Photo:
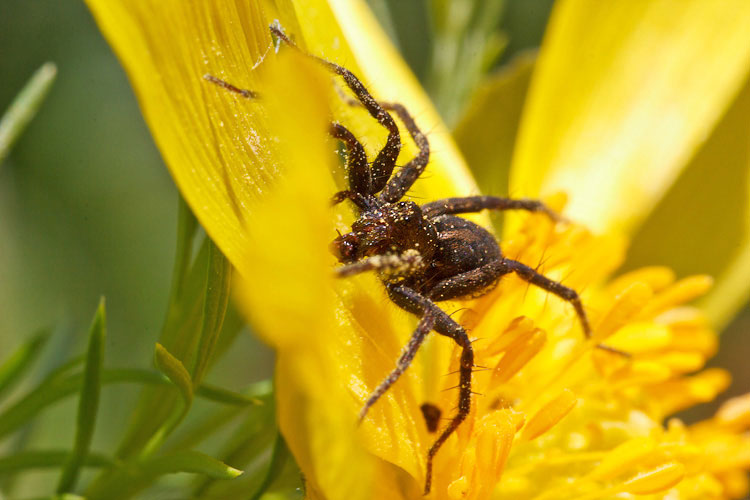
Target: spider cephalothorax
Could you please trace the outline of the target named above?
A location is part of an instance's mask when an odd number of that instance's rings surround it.
[[[340,235],[332,241],[331,249],[343,265],[336,269],[337,276],[344,277],[367,271],[377,271],[390,298],[396,305],[420,318],[417,326],[394,368],[372,392],[362,407],[359,417],[363,420],[367,412],[407,369],[428,333],[433,331],[453,339],[461,348],[457,412],[440,432],[427,454],[424,493],[431,491],[432,462],[439,449],[466,418],[471,408],[471,381],[474,368],[474,351],[466,330],[438,306],[435,302],[481,296],[494,287],[503,275],[510,273],[563,299],[574,307],[586,338],[591,336],[590,326],[577,292],[546,277],[524,264],[504,257],[494,236],[481,226],[455,215],[488,209],[499,210],[516,209],[543,213],[556,221],[560,217],[537,200],[481,196],[449,198],[418,205],[402,199],[427,166],[430,152],[428,141],[403,105],[376,101],[357,77],[344,67],[312,55],[306,54],[340,76],[356,98],[346,98],[351,105],[361,106],[388,131],[387,143],[370,163],[361,143],[346,127],[334,121],[329,133],[345,145],[347,153],[346,167],[349,189],[334,194],[333,203],[349,200],[356,206],[357,218],[351,225],[351,231]],[[398,116],[419,149],[418,154],[394,173],[401,146],[400,131],[390,112]],[[431,433],[437,430],[440,409],[427,401],[422,407],[428,429]],[[207,75],[206,79],[245,97],[253,97],[252,93]],[[295,45],[275,22],[269,29],[277,39],[296,49]]]
[[[359,217],[352,225],[352,231],[336,238],[333,243],[333,251],[342,263],[352,263],[367,257],[390,254],[399,255],[409,250],[415,250],[425,259],[430,260],[438,249],[438,238],[437,231],[432,223],[424,217],[421,209],[416,203],[409,201],[402,201],[392,204],[376,204],[373,208],[361,213]]]

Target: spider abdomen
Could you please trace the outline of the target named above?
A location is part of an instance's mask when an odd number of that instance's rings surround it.
[[[483,228],[472,222],[462,218],[450,215],[442,215],[431,220],[438,233],[438,250],[435,259],[441,278],[446,278],[472,270],[500,259],[502,255],[498,244],[493,235]]]
[[[483,295],[495,287],[499,279],[499,273],[493,270],[502,259],[501,251],[493,235],[483,228],[465,219],[450,215],[443,215],[430,220],[437,233],[437,250],[428,269],[420,276],[413,279],[413,286],[434,301],[473,298]]]

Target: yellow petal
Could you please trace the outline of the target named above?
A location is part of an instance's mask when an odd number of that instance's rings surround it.
[[[268,188],[263,205],[259,205],[254,212],[253,223],[248,229],[249,238],[259,243],[245,249],[245,258],[253,268],[252,278],[242,281],[240,301],[258,332],[277,349],[277,397],[280,427],[299,464],[306,472],[308,488],[312,491],[325,492],[328,498],[369,498],[369,493],[355,493],[361,481],[366,481],[375,463],[358,445],[354,418],[341,410],[352,406],[345,388],[338,380],[336,353],[331,348],[331,343],[319,341],[335,334],[335,302],[327,243],[331,221],[327,200],[333,181],[328,173],[334,157],[326,139],[327,104],[315,95],[325,95],[328,83],[319,67],[295,53],[287,52],[276,59],[267,79],[276,91],[265,98],[267,108],[276,118],[269,126],[269,130],[279,143],[291,146],[278,149],[278,159],[284,173],[275,185]],[[290,240],[279,236],[293,234],[295,243],[306,250],[300,253]],[[287,78],[291,70],[305,77],[299,80]],[[343,474],[342,464],[350,464],[347,474]],[[307,205],[306,211],[299,210],[298,203]]]
[[[701,302],[714,326],[721,328],[746,301],[750,292],[750,157],[750,122],[746,119],[750,112],[750,83],[746,82],[745,87],[681,176],[666,194],[635,235],[625,266],[629,268],[636,268],[646,263],[658,262],[668,264],[680,277],[698,273],[711,274],[716,280],[716,285]]]
[[[750,59],[750,3],[743,0],[717,2],[710,0],[632,2],[628,0],[593,2],[574,0],[557,3],[547,31],[529,93],[511,173],[511,192],[534,196],[564,189],[570,196],[567,214],[597,230],[633,228],[663,195],[724,112],[746,78]]]
[[[671,462],[638,475],[624,483],[625,490],[630,493],[640,495],[659,492],[670,488],[680,482],[685,475],[685,467],[681,463]]]
[[[295,16],[306,21],[299,26],[299,33],[308,51],[346,66],[362,80],[377,100],[403,103],[415,119],[419,127],[428,134],[431,152],[427,174],[417,182],[409,194],[420,200],[425,200],[476,192],[476,186],[448,131],[425,93],[364,2],[360,0],[329,0],[328,2],[293,1]],[[361,109],[354,109],[339,99],[333,99],[332,105],[336,119],[352,129],[356,136],[366,138],[363,145],[370,156],[375,155],[384,142],[385,131]],[[416,148],[407,134],[402,134],[403,147],[398,164],[403,164],[416,153]]]
[[[242,99],[206,82],[202,75],[209,73],[228,80],[240,87],[260,90],[260,72],[251,69],[262,60],[270,44],[267,26],[270,20],[258,3],[229,1],[202,3],[176,1],[92,0],[88,3],[102,31],[118,55],[138,96],[142,111],[165,161],[184,197],[209,234],[234,265],[245,275],[247,268],[240,257],[249,244],[246,227],[251,209],[257,202],[260,195],[278,174],[276,165],[269,161],[265,117],[258,101]]]
[[[544,433],[559,422],[563,418],[577,405],[577,398],[574,392],[568,389],[564,389],[559,395],[545,405],[531,418],[523,429],[522,438],[528,440],[532,440]]]
[[[418,125],[429,133],[433,153],[428,175],[415,186],[414,195],[431,198],[475,191],[474,184],[435,110],[361,1],[284,1],[279,2],[226,0],[205,3],[170,0],[87,0],[104,35],[116,51],[139,98],[140,107],[180,191],[205,229],[243,276],[252,275],[252,265],[242,260],[244,249],[253,244],[247,232],[254,211],[280,173],[272,139],[268,133],[269,121],[275,119],[264,111],[264,96],[274,89],[263,89],[260,75],[268,62],[274,58],[268,26],[276,18],[296,41],[312,53],[340,62],[362,77],[377,99],[403,101],[417,118]],[[336,110],[336,117],[351,125],[370,153],[379,149],[385,132],[363,111],[349,108],[334,94],[322,98]],[[239,87],[257,91],[262,98],[253,100],[243,99],[203,80],[207,73],[226,80]],[[404,133],[402,161],[416,149]]]

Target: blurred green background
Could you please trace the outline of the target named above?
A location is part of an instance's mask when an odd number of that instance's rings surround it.
[[[0,109],[4,110],[34,71],[47,60],[58,65],[58,78],[36,118],[0,169],[0,358],[41,327],[54,328],[53,349],[48,349],[44,366],[51,367],[84,349],[86,329],[101,294],[106,296],[109,321],[106,365],[151,367],[154,341],[158,337],[167,301],[176,234],[177,193],[146,128],[124,73],[81,0],[0,0]],[[429,23],[425,1],[370,0],[373,7],[421,80],[428,83],[431,77]],[[503,34],[498,43],[507,44],[497,64],[508,61],[521,50],[539,45],[552,0],[506,1],[499,26]],[[273,356],[248,335],[242,335],[230,354],[209,377],[211,383],[235,386],[270,376]],[[729,368],[736,377],[730,393],[742,393],[750,386],[750,371],[747,333],[750,329],[750,312],[746,309],[723,334],[721,352],[710,364]],[[105,388],[94,448],[104,449],[125,424],[125,408],[130,408],[137,389],[133,387],[113,398]],[[69,400],[44,417],[57,423],[33,439],[51,443],[71,441],[60,429],[72,429],[75,401]]]

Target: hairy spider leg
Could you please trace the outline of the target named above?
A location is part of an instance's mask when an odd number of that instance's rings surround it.
[[[378,271],[383,273],[401,276],[406,276],[414,273],[422,268],[424,263],[421,256],[418,251],[412,249],[400,254],[389,254],[377,255],[370,257],[348,264],[339,267],[335,269],[336,277],[342,278],[369,271]]]
[[[543,213],[555,222],[565,221],[560,215],[556,213],[539,200],[529,199],[515,199],[492,196],[470,196],[468,197],[460,197],[448,198],[427,203],[422,205],[421,208],[425,217],[432,218],[440,215],[455,214],[478,212],[484,209],[499,210],[522,210],[533,212]]]
[[[429,142],[417,125],[410,113],[402,104],[391,102],[380,102],[381,106],[385,109],[396,113],[404,124],[419,150],[416,156],[400,169],[388,182],[377,198],[380,202],[393,203],[401,199],[423,172],[429,162],[430,152]],[[363,106],[360,102],[346,95],[342,95],[342,99],[348,104],[354,106]]]
[[[459,378],[459,392],[458,411],[433,443],[428,452],[426,464],[426,470],[424,494],[428,494],[431,488],[433,459],[446,440],[450,437],[469,414],[471,405],[471,381],[474,364],[474,354],[472,345],[466,332],[460,325],[432,301],[409,287],[399,284],[386,284],[387,291],[392,301],[405,310],[419,316],[423,316],[428,313],[434,316],[434,329],[437,333],[452,338],[462,349],[460,361]]]
[[[557,296],[573,305],[587,339],[591,339],[592,333],[591,328],[578,293],[574,290],[546,277],[530,267],[515,260],[505,258],[500,262],[504,273],[513,272],[522,279]],[[602,343],[598,343],[594,347],[628,358],[632,357],[630,353],[618,349]]]
[[[332,205],[336,205],[348,199],[350,200],[362,211],[366,210],[372,207],[372,197],[368,195],[364,195],[358,192],[350,190],[343,190],[345,191],[340,191],[334,194],[331,200]]]
[[[426,137],[417,126],[413,118],[404,106],[398,103],[380,103],[385,109],[394,111],[399,117],[406,127],[419,150],[416,156],[406,164],[389,180],[384,188],[380,193],[378,197],[381,202],[394,203],[402,198],[424,171],[429,161],[430,153],[430,148],[429,143]]]
[[[347,152],[347,169],[349,182],[351,189],[336,193],[332,199],[334,205],[348,199],[354,202],[361,211],[370,207],[366,197],[371,189],[371,181],[366,154],[363,147],[353,134],[341,124],[335,122],[330,124],[328,133],[336,139],[340,140],[345,144]],[[204,79],[219,86],[224,89],[237,94],[245,98],[258,98],[257,92],[240,88],[226,81],[209,74],[205,74]]]
[[[357,139],[352,132],[342,125],[335,122],[331,124],[329,132],[331,136],[343,142],[346,148],[347,154],[346,164],[347,176],[351,192],[361,195],[370,194],[372,182],[366,154],[362,145]],[[347,199],[351,199],[356,202],[354,198],[348,195],[342,197],[342,192],[334,195],[334,203]],[[360,209],[364,208],[356,204]]]
[[[383,189],[391,176],[401,149],[401,142],[399,129],[393,117],[376,101],[358,78],[349,70],[339,65],[322,58],[303,51],[285,34],[277,24],[272,24],[269,28],[272,34],[285,43],[323,65],[333,72],[342,77],[345,82],[361,104],[388,132],[386,143],[370,166],[370,191],[361,194],[375,194]]]
[[[430,311],[426,311],[420,320],[408,343],[404,348],[395,368],[391,372],[377,387],[368,397],[359,414],[359,422],[361,423],[365,417],[368,411],[389,388],[394,384],[410,365],[414,357],[421,346],[427,335],[433,328],[435,324],[435,319],[434,314]]]
[[[565,219],[538,200],[528,199],[514,199],[490,196],[471,196],[442,199],[422,205],[421,208],[425,217],[432,218],[442,215],[447,215],[476,212],[486,209],[502,210],[517,209],[546,214],[552,221],[565,221]],[[577,292],[563,285],[544,276],[533,269],[519,262],[506,258],[502,260],[510,270],[502,273],[513,272],[526,281],[552,293],[572,304],[581,323],[586,338],[591,338],[591,327]],[[599,343],[595,347],[625,357],[630,357],[631,354],[605,344]]]

